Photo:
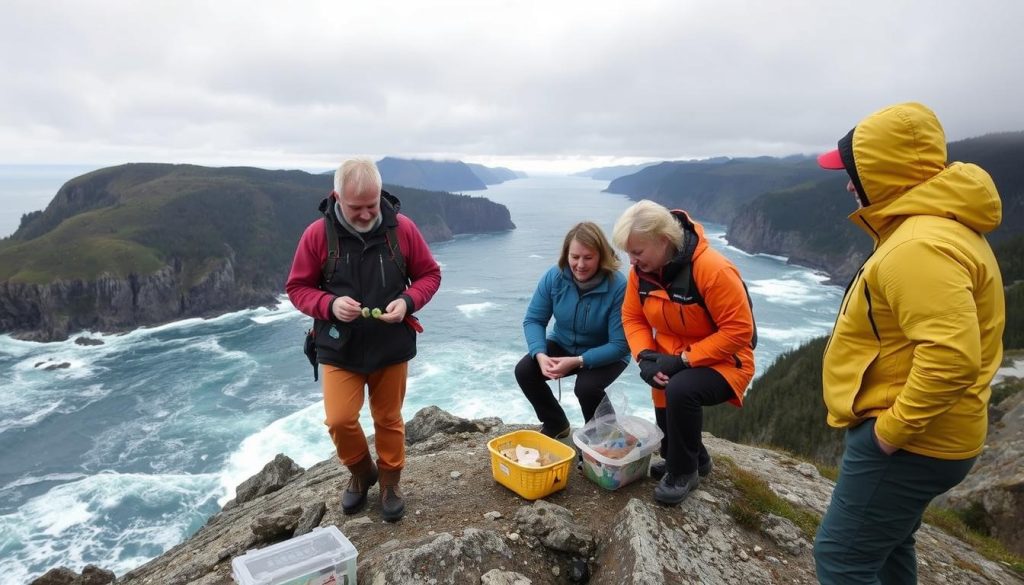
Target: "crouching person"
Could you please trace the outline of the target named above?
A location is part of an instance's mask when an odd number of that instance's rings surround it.
[[[286,286],[288,297],[296,308],[315,319],[313,331],[318,361],[322,366],[325,422],[339,458],[352,474],[342,498],[342,512],[355,515],[365,507],[369,490],[379,479],[381,516],[388,522],[402,519],[406,507],[398,485],[405,462],[405,427],[401,411],[405,397],[409,360],[415,356],[418,323],[412,313],[422,308],[440,288],[441,271],[416,225],[399,211],[399,200],[382,190],[381,174],[370,159],[353,159],[345,161],[335,173],[333,192],[318,206],[324,217],[311,223],[300,238]],[[365,394],[369,396],[370,410],[374,424],[377,461],[375,465],[359,420]]]

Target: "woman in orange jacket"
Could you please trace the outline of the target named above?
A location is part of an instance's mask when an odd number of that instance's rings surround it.
[[[699,477],[711,473],[712,461],[701,440],[703,407],[729,402],[740,407],[745,389],[754,375],[753,347],[756,337],[750,301],[737,267],[707,244],[702,227],[683,211],[672,211],[645,199],[628,208],[613,227],[613,243],[627,252],[632,265],[622,308],[622,321],[629,346],[640,368],[642,378],[651,385],[657,423],[665,434],[661,447],[665,467],[652,466],[652,476],[662,475],[653,495],[658,502],[671,505],[680,504],[699,483]]]

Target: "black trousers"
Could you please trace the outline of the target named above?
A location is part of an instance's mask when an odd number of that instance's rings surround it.
[[[666,461],[666,470],[674,475],[687,475],[696,471],[699,464],[705,464],[710,458],[701,438],[703,418],[703,407],[720,404],[733,398],[735,394],[723,376],[709,367],[687,368],[672,376],[666,388],[666,408],[655,408],[657,424],[665,434],[661,446],[661,455]]]
[[[539,420],[548,430],[557,431],[570,425],[564,411],[547,383],[549,379],[544,376],[536,359],[526,354],[515,367],[515,377],[524,394],[533,407]],[[621,360],[610,364],[595,368],[586,368],[577,371],[574,391],[580,403],[585,422],[591,420],[598,406],[605,395],[605,389],[622,373],[627,364]],[[566,357],[571,355],[563,348],[549,339],[547,345],[547,355],[551,357]]]

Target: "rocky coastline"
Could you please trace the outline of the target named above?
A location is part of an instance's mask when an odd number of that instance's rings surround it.
[[[402,485],[407,499],[407,516],[397,524],[382,523],[373,487],[368,508],[355,516],[341,515],[339,498],[349,473],[333,458],[303,470],[282,454],[237,489],[236,497],[189,539],[135,570],[117,577],[101,568],[88,567],[81,573],[56,567],[31,585],[229,585],[233,557],[309,531],[318,526],[336,525],[358,550],[358,582],[377,585],[416,583],[463,583],[535,585],[570,583],[697,583],[741,585],[752,583],[815,583],[810,536],[790,518],[752,506],[751,481],[805,517],[819,518],[827,505],[834,484],[812,465],[775,451],[736,444],[707,435],[705,440],[717,466],[692,497],[677,507],[657,506],[651,498],[654,480],[643,479],[614,491],[604,491],[573,469],[565,489],[535,502],[526,501],[492,480],[487,441],[525,426],[505,424],[498,418],[466,420],[429,406],[407,422],[408,457]],[[980,584],[1022,584],[1020,575],[984,557],[964,543],[927,524],[918,533],[919,571],[921,583]]]

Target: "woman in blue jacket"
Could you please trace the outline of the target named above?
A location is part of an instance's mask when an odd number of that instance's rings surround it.
[[[608,387],[628,365],[629,351],[621,321],[621,310],[626,284],[625,278],[619,271],[620,261],[599,226],[591,222],[582,222],[571,228],[565,237],[558,263],[543,275],[533,295],[523,323],[529,353],[515,367],[515,376],[524,394],[531,403],[542,425],[540,432],[554,438],[568,437],[571,424],[546,382],[576,374],[575,393],[580,402],[585,421],[592,418]],[[546,329],[553,316],[555,321],[551,332],[546,337]]]

